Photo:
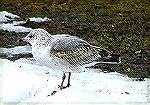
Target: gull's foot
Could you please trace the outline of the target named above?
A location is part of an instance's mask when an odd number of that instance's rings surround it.
[[[58,85],[58,88],[61,90],[71,86],[69,83],[67,86],[62,86]],[[51,97],[52,96],[55,94],[56,94],[57,91],[55,90],[51,93]],[[49,94],[48,96],[50,96]]]
[[[52,95],[54,95],[57,91],[54,90],[51,94]]]
[[[71,86],[69,83],[67,86],[62,86],[58,85],[58,88],[61,90],[67,88]]]
[[[67,85],[66,87],[70,87],[72,85],[68,84]]]

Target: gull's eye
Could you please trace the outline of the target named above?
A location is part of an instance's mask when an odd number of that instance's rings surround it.
[[[43,37],[39,40],[44,41],[45,39],[45,37]]]

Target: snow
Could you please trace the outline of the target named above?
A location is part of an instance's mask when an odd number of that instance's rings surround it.
[[[0,29],[7,31],[19,33],[20,32],[30,32],[32,29],[33,28],[29,28],[22,26],[19,25],[27,22],[25,21],[18,21],[14,20],[17,18],[21,18],[20,17],[16,15],[6,11],[1,11],[0,14]],[[30,21],[38,22],[42,22],[49,21],[52,20],[46,17],[42,18],[38,17],[32,17],[34,18],[29,18]],[[13,22],[8,22],[11,20]]]
[[[9,20],[14,20],[16,18],[21,18],[18,16],[13,14],[6,11],[1,11],[0,14],[0,22],[7,22]],[[9,18],[8,19],[8,17],[9,17]]]
[[[11,48],[0,48],[0,54],[6,55],[10,57],[11,56],[18,54],[25,54],[32,53],[31,49],[32,51],[31,46],[26,46],[28,45],[24,46],[18,46]]]
[[[26,23],[26,21],[18,21],[14,20],[17,18],[21,18],[20,17],[16,15],[6,11],[1,11],[0,14],[0,29],[7,31],[19,33],[20,32],[29,32],[33,29],[32,28],[28,28],[23,26],[18,26],[21,24]],[[42,18],[38,17],[32,17],[34,18],[29,18],[30,21],[39,22],[44,22],[52,20],[46,17]],[[11,21],[13,22],[8,22]]]
[[[38,17],[32,17],[34,18],[29,18],[30,21],[39,22],[44,22],[52,20],[46,17],[42,18]]]
[[[57,86],[60,84],[62,75],[62,71],[53,70],[39,64],[34,60],[32,59],[27,59],[24,58],[17,60],[14,62],[4,59],[0,59],[0,61],[3,65],[1,69],[2,71],[2,95],[2,101],[5,102],[41,102],[62,103],[81,103],[79,102],[86,103],[90,102],[105,103],[113,102],[115,103],[122,102],[126,103],[127,102],[147,102],[147,83],[148,79],[145,79],[145,81],[135,81],[128,77],[117,73],[110,73],[96,72],[99,70],[94,69],[90,69],[90,71],[88,72],[76,73],[72,73],[71,82],[71,87],[67,88],[63,90],[59,90],[55,95],[51,96],[49,96],[53,90],[57,90]]]
[[[16,18],[21,18],[18,16],[13,14],[6,11],[1,11],[0,14],[0,30],[11,31],[18,32],[16,33],[23,32],[29,32],[33,29],[29,28],[26,28],[22,26],[18,26],[23,23],[25,22],[23,21],[15,21]],[[12,22],[9,22],[10,21]]]
[[[11,23],[0,23],[0,29],[7,31],[19,33],[20,32],[29,32],[33,29],[31,28],[27,28],[22,26],[18,26],[23,23],[25,22],[21,21],[14,21]]]
[[[6,11],[1,11],[0,14],[0,29],[5,30],[3,31],[17,32],[15,33],[24,32],[29,32],[33,29],[32,28],[28,28],[21,26],[18,25],[25,23],[25,21],[18,21],[14,20],[17,18],[21,18],[18,16],[13,14]],[[11,22],[8,21],[12,20],[11,21]]]

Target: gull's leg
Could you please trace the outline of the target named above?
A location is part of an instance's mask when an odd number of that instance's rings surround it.
[[[62,89],[61,90],[71,86],[70,83],[71,72],[69,72],[68,78],[68,82],[66,86],[63,86],[66,76],[65,73],[63,74],[62,81],[61,85],[58,85],[58,88]]]
[[[61,85],[59,85],[60,90],[61,89],[66,88],[63,86],[66,76],[64,72],[62,79]]]
[[[70,83],[71,72],[69,72],[68,79],[67,87],[70,87],[71,86]]]

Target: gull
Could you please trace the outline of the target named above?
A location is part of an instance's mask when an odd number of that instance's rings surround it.
[[[39,28],[38,29],[34,29],[25,37],[21,39],[24,41],[29,42],[32,46],[32,53],[35,60],[41,64],[46,66],[55,70],[61,70],[64,72],[63,75],[61,85],[60,83],[59,87],[61,90],[71,86],[70,83],[71,72],[78,72],[83,71],[79,68],[82,66],[88,64],[93,64],[93,62],[98,63],[107,63],[111,61],[112,62],[120,62],[119,57],[120,56],[116,55],[105,49],[95,46],[92,45],[86,41],[75,36],[73,36],[66,34],[61,34],[53,35],[49,34],[46,30]],[[63,86],[66,77],[66,73],[68,73],[68,82],[66,86]],[[57,91],[55,91],[51,94],[53,94]]]

